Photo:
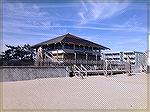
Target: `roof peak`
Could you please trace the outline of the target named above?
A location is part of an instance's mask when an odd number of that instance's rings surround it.
[[[65,37],[71,37],[69,36],[78,37],[72,34],[68,33],[63,36]]]
[[[70,35],[69,31],[67,34],[64,35]]]

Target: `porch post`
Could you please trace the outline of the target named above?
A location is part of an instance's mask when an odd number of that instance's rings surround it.
[[[88,58],[88,54],[86,52],[86,63],[87,65]]]
[[[96,62],[97,60],[97,53],[96,55]]]
[[[76,64],[76,57],[77,59],[76,55],[77,55],[75,51],[74,56],[75,62]]]
[[[57,50],[57,61],[58,59],[58,48]]]
[[[97,53],[96,56],[96,65],[98,63],[97,60]]]

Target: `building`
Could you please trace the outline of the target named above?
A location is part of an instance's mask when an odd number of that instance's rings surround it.
[[[124,61],[126,62],[127,60],[127,58],[129,58],[131,63],[133,67],[145,66],[146,64],[146,54],[144,52],[140,52],[135,51],[131,52],[123,52],[109,53],[105,53],[105,58],[109,60]]]
[[[38,49],[40,52],[42,47],[42,51],[46,52],[45,53],[45,56],[41,55],[42,59],[43,58],[46,56],[54,60],[87,60],[101,60],[101,51],[103,50],[110,49],[106,47],[90,41],[84,39],[68,33],[68,34],[57,37],[44,42],[42,42],[38,44],[32,46],[32,48],[36,49],[36,53],[38,54]],[[47,56],[48,55],[50,56]]]

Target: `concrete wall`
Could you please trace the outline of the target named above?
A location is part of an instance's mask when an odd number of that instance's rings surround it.
[[[31,80],[39,78],[48,78],[63,77],[69,76],[69,73],[67,72],[65,67],[56,67],[58,68],[54,67],[37,67],[33,66],[33,67],[20,66],[16,67],[15,66],[13,67],[0,67],[0,79],[1,83],[3,81],[7,82],[5,81],[16,81],[27,80]]]

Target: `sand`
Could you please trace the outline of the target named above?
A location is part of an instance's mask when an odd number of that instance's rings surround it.
[[[139,73],[141,74],[136,74],[132,76],[128,76],[125,74],[121,74],[115,75],[111,77],[97,76],[92,76],[88,77],[85,79],[79,79],[74,77],[72,78],[68,77],[62,78],[52,78],[31,80],[25,81],[7,82],[3,82],[3,108],[6,109],[146,109],[147,105],[147,75],[144,73]]]

